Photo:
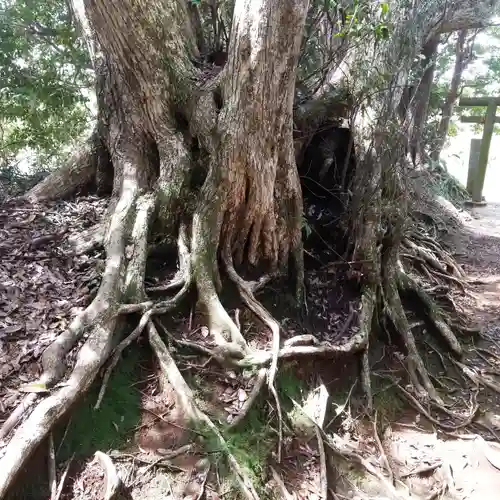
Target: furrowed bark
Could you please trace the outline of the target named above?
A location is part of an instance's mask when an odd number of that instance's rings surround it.
[[[228,62],[226,66],[228,72],[221,83],[223,104],[218,117],[218,147],[202,190],[198,206],[194,214],[192,244],[193,270],[201,302],[207,308],[210,326],[220,343],[229,336],[232,343],[243,345],[243,340],[234,322],[224,313],[216,292],[217,256],[220,249],[234,254],[237,264],[246,261],[252,264],[267,262],[274,269],[294,251],[297,261],[301,260],[300,235],[300,218],[302,207],[300,184],[293,155],[292,112],[296,67],[308,4],[307,0],[297,0],[276,5],[269,0],[253,2],[238,0],[235,5]],[[296,265],[300,276],[301,264]]]

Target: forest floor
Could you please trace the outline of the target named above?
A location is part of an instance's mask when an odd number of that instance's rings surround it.
[[[481,406],[472,426],[445,434],[405,402],[386,375],[397,373],[398,358],[386,346],[374,351],[374,403],[379,427],[365,415],[357,375],[359,366],[352,357],[323,360],[305,358],[282,365],[277,383],[285,419],[281,464],[276,462],[276,414],[272,400],[259,399],[241,425],[230,427],[252,398],[256,377],[254,373],[236,374],[170,340],[170,347],[185,378],[194,389],[198,404],[213,420],[226,427],[225,435],[231,451],[259,486],[262,498],[320,499],[323,459],[315,431],[297,407],[319,402],[326,391],[330,401],[323,429],[347,440],[374,466],[383,470],[382,454],[387,458],[402,498],[446,498],[452,500],[490,498],[500,487],[500,452],[493,442],[500,441],[500,396],[490,389],[476,388],[455,372],[451,361],[436,356],[431,345],[422,344],[430,372],[455,396],[458,405],[473,396]],[[129,490],[123,498],[155,500],[236,498],[234,485],[225,477],[218,443],[199,445],[196,433],[189,433],[170,386],[161,379],[147,343],[141,340],[126,351],[113,373],[100,409],[93,410],[100,387],[96,385],[54,432],[58,481],[64,483],[61,500],[90,500],[104,498],[104,474],[92,454],[98,450],[109,453]],[[105,212],[107,202],[93,198],[81,198],[75,201],[37,206],[0,206],[0,426],[25,394],[38,389],[30,384],[39,374],[39,355],[78,311],[90,302],[99,285],[104,256],[99,248],[79,254],[78,237],[99,221]],[[456,304],[472,322],[481,327],[482,336],[468,340],[465,358],[470,365],[494,378],[500,371],[500,205],[493,204],[462,214],[463,228],[449,233],[448,242],[471,280],[464,293],[457,289],[453,296]],[[324,265],[308,272],[309,320],[294,317],[288,300],[275,283],[258,297],[281,323],[283,339],[312,331],[317,339],[340,343],[354,331],[351,323],[357,295],[336,265]],[[330,498],[385,498],[379,483],[370,480],[349,464],[336,463],[336,473],[328,479],[338,493]],[[47,475],[47,447],[40,448],[9,498],[36,500],[49,498]],[[163,321],[164,335],[167,331],[193,343],[209,342],[202,318],[189,309]],[[236,315],[250,344],[257,348],[271,342],[269,333],[228,297],[225,302],[232,315]],[[150,290],[166,281],[174,270],[161,258],[153,258],[148,273]],[[9,438],[0,438],[0,456]],[[383,424],[383,432],[374,431]]]
[[[500,487],[500,405],[500,394],[488,388],[471,385],[469,380],[462,380],[460,386],[451,378],[445,379],[454,370],[447,364],[447,371],[432,365],[431,356],[424,358],[432,373],[454,387],[461,387],[457,391],[457,399],[470,397],[470,389],[476,390],[480,410],[473,425],[455,432],[444,432],[420,414],[406,408],[401,413],[391,424],[391,433],[383,445],[395,474],[403,477],[411,497],[424,499],[477,500],[496,497]],[[471,282],[466,294],[458,294],[455,299],[458,306],[471,322],[481,328],[482,336],[468,344],[465,351],[464,362],[475,368],[478,372],[490,375],[494,381],[500,373],[500,204],[489,204],[461,214],[463,226],[460,231],[451,233],[447,241],[453,249],[457,260],[466,272]],[[356,485],[359,490],[376,495],[381,493],[379,485],[366,478]],[[402,499],[407,497],[402,490]]]

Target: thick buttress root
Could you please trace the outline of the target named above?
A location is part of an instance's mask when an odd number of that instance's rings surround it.
[[[156,200],[153,192],[141,193],[138,172],[135,166],[139,163],[132,161],[123,163],[123,178],[115,208],[110,220],[105,246],[107,255],[106,264],[100,288],[94,300],[71,324],[69,329],[61,334],[45,352],[42,357],[43,372],[38,382],[49,388],[55,386],[64,376],[66,371],[65,356],[82,336],[85,330],[89,329],[88,338],[79,351],[75,365],[69,377],[61,387],[56,388],[36,406],[32,412],[15,431],[0,462],[0,498],[4,497],[19,472],[40,443],[46,438],[54,424],[67,412],[78,398],[89,389],[112,350],[114,336],[120,325],[120,305],[124,300],[123,289],[134,297],[143,290],[146,261],[145,243],[140,237],[136,243],[133,236],[149,227]]]

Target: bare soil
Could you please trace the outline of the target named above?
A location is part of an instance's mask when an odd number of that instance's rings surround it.
[[[39,354],[69,322],[76,309],[86,307],[99,284],[102,256],[98,250],[77,256],[68,241],[100,220],[107,203],[94,198],[82,198],[76,201],[38,206],[3,206],[0,210],[0,425],[24,394],[23,387],[39,375]],[[231,484],[220,484],[216,466],[209,469],[197,435],[191,431],[178,409],[171,389],[161,381],[155,364],[147,354],[145,360],[123,358],[122,364],[142,364],[133,375],[117,375],[117,392],[104,396],[111,406],[101,417],[112,420],[113,439],[89,445],[89,449],[109,452],[128,488],[123,498],[219,498],[235,494]],[[461,438],[440,432],[420,414],[396,401],[397,396],[374,383],[378,413],[390,419],[390,431],[381,435],[382,446],[397,475],[405,476],[400,497],[466,499],[492,498],[491,492],[500,488],[500,451],[491,441],[500,429],[499,394],[480,386],[476,398],[482,407],[475,424],[464,430]],[[489,205],[463,214],[463,229],[449,233],[448,242],[472,281],[464,294],[458,290],[452,296],[472,324],[481,326],[482,336],[468,342],[466,360],[481,370],[495,371],[500,360],[500,323],[498,316],[500,297],[500,205]],[[343,265],[318,262],[307,273],[309,314],[299,316],[277,283],[264,290],[259,298],[281,323],[283,339],[299,334],[313,334],[317,339],[338,342],[353,333],[352,312],[357,306],[358,291],[352,286]],[[298,398],[323,383],[332,397],[326,427],[355,440],[363,451],[379,466],[381,453],[374,441],[369,419],[359,417],[363,404],[356,382],[359,365],[350,356],[336,360],[311,359],[286,364],[289,377],[277,381],[284,399]],[[255,374],[236,375],[212,361],[171,343],[169,348],[181,355],[179,367],[196,392],[198,403],[219,425],[229,425],[244,407],[255,383]],[[320,499],[320,456],[315,438],[306,433],[283,441],[283,463],[273,465],[283,485],[269,474],[262,497],[284,498],[283,484],[294,499]],[[62,452],[56,457],[59,481],[68,468],[62,498],[67,500],[103,498],[104,473],[91,454],[70,456]],[[243,424],[247,432],[234,433],[235,446],[249,446],[258,451],[243,458],[254,460],[256,455],[262,461],[249,464],[262,478],[261,464],[273,463],[276,416],[265,404],[268,421],[257,421],[254,433],[251,421]],[[186,311],[164,322],[168,331],[182,332],[182,338],[200,343],[208,339],[202,316]],[[355,498],[358,490],[379,496],[378,485],[349,469],[337,469],[337,498]],[[36,500],[47,497],[46,450],[41,450],[33,460],[40,477],[37,488],[20,488],[11,498]],[[270,342],[270,334],[244,311],[237,311],[227,299],[232,317],[237,314],[249,343],[257,347]],[[374,368],[381,364],[380,373],[394,368],[389,346],[381,346],[379,359],[371,360]],[[471,383],[462,377],[456,402],[469,398]],[[131,415],[124,402],[132,393],[137,394],[138,415]],[[59,439],[74,442],[69,423],[63,423]],[[169,460],[161,458],[187,445],[189,450]],[[438,362],[429,355],[429,367],[438,374]],[[82,449],[89,444],[84,432],[80,437]],[[217,450],[212,451],[211,463],[217,463]],[[285,413],[292,415],[294,409],[285,405]],[[450,378],[458,377],[449,364]],[[173,270],[166,270],[165,281]]]

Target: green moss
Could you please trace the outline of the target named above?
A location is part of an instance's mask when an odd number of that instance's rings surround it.
[[[295,368],[298,363],[294,362],[280,367],[276,382],[277,389],[280,396],[281,403],[285,411],[293,407],[292,399],[293,400],[300,403],[303,398],[303,395],[306,388],[306,383],[297,377]]]
[[[374,385],[373,389],[374,393],[373,401],[374,407],[378,412],[380,422],[387,421],[392,422],[398,420],[403,415],[405,408],[405,404],[401,399],[396,388],[392,386],[387,387],[388,383],[385,381],[385,385],[378,388]]]
[[[132,438],[133,429],[140,423],[141,396],[137,387],[133,385],[138,379],[140,362],[144,359],[145,354],[135,347],[126,351],[111,375],[104,398],[99,409],[93,410],[100,388],[100,379],[73,409],[67,424],[62,426],[59,430],[59,438],[56,443],[56,450],[60,445],[57,460],[66,460],[74,454],[77,459],[92,455],[97,450],[106,451],[112,449],[120,448]]]

